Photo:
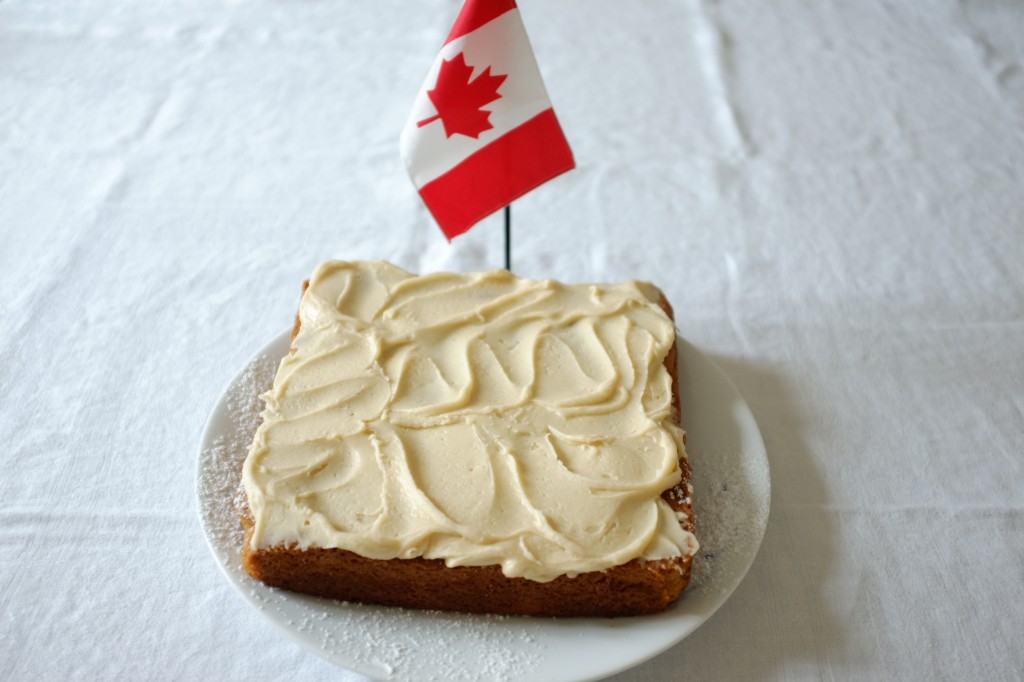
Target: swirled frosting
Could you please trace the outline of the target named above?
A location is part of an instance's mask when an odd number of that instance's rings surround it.
[[[659,494],[679,482],[683,435],[672,416],[672,380],[663,362],[675,339],[674,324],[659,306],[654,286],[636,281],[615,285],[565,285],[549,280],[525,280],[504,271],[416,276],[385,262],[330,262],[317,266],[299,306],[300,328],[265,400],[261,423],[244,465],[243,482],[253,520],[252,548],[276,546],[343,548],[374,559],[423,557],[443,560],[450,566],[499,564],[505,575],[541,581],[603,569],[640,557],[654,559],[693,554],[697,544]]]

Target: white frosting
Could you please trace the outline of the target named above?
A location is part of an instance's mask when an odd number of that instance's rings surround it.
[[[254,522],[253,546],[339,547],[376,559],[421,557],[443,559],[449,566],[500,564],[505,575],[541,580],[608,568],[639,557],[654,559],[693,554],[698,545],[660,495],[679,481],[682,432],[674,420],[671,383],[663,360],[675,341],[674,325],[657,303],[657,290],[644,283],[566,286],[549,280],[523,280],[503,271],[415,276],[387,263],[327,262],[316,268],[300,306],[301,329],[281,364],[244,467],[243,480]]]

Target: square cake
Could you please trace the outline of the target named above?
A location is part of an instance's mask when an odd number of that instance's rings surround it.
[[[273,586],[338,599],[406,607],[506,614],[566,616],[618,616],[660,611],[678,598],[688,581],[697,546],[676,374],[676,334],[670,306],[656,286],[640,282],[576,285],[519,278],[504,270],[467,274],[442,273],[416,276],[388,263],[327,261],[317,267],[304,289],[288,355],[282,360],[243,469],[245,539],[242,562],[251,576]]]

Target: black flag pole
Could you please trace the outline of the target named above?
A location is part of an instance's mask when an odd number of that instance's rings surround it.
[[[504,211],[505,253],[505,269],[511,272],[511,207],[510,204],[505,206]]]

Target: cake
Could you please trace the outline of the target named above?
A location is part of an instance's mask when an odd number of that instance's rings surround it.
[[[438,273],[418,277],[388,263],[329,261],[318,266],[304,288],[288,354],[282,360],[243,468],[243,566],[252,577],[275,587],[348,601],[450,611],[547,616],[622,616],[663,611],[687,586],[697,545],[683,432],[680,426],[675,331],[671,307],[654,284],[632,281],[619,284],[572,285],[519,278],[504,270],[468,274]]]

